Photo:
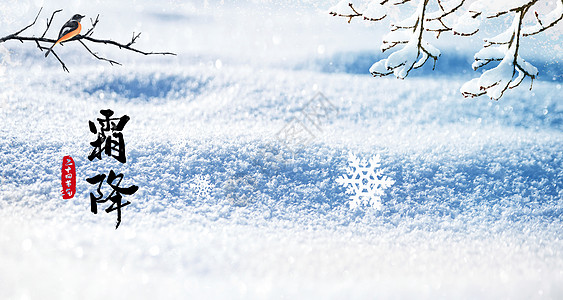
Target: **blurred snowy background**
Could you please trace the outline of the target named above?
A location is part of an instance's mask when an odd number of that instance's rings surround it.
[[[178,57],[149,57],[101,45],[90,46],[99,54],[123,63],[113,67],[92,57],[76,42],[57,47],[71,73],[64,73],[54,57],[45,58],[32,43],[7,42],[0,45],[0,299],[152,299],[156,298],[237,299],[563,299],[563,171],[562,26],[526,40],[522,55],[541,72],[531,91],[524,86],[510,91],[497,103],[486,98],[464,99],[458,91],[464,82],[478,75],[470,69],[474,54],[482,45],[482,36],[467,38],[444,36],[436,71],[419,69],[405,80],[370,77],[368,69],[381,55],[378,49],[387,26],[369,25],[328,16],[329,1],[28,1],[1,0],[0,5],[0,37],[15,32],[31,22],[42,5],[44,13],[27,34],[41,35],[50,12],[62,8],[47,36],[54,38],[62,24],[75,13],[85,14],[83,29],[89,28],[89,19],[101,14],[94,36],[128,42],[133,32],[143,32],[136,46],[144,50],[176,52]],[[396,181],[382,198],[382,211],[366,207],[351,211],[345,189],[335,181],[346,170],[349,151],[365,159],[380,153],[384,172]],[[339,114],[326,123],[311,144],[301,146],[291,161],[279,159],[285,150],[274,136],[292,116],[319,91],[338,107]],[[124,131],[128,161],[122,165],[107,157],[91,163],[87,158],[95,136],[88,131],[88,121],[100,117],[100,109],[112,109],[116,115],[132,117]],[[124,173],[123,185],[138,184],[139,192],[125,198],[133,203],[124,208],[121,227],[115,231],[115,213],[90,213],[89,193],[96,189],[84,179],[111,169]],[[61,159],[70,154],[77,163],[78,193],[72,200],[62,200],[60,183]]]

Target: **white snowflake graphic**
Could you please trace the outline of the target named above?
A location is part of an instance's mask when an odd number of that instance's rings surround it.
[[[369,163],[364,159],[360,159],[355,155],[350,152],[349,159],[349,166],[346,170],[347,174],[343,175],[336,179],[338,183],[347,187],[346,194],[351,194],[349,204],[351,209],[356,208],[362,204],[366,205],[369,204],[376,209],[382,209],[381,197],[384,193],[384,190],[392,186],[396,181],[382,174],[382,170],[375,170],[380,167],[380,163],[381,159],[379,154],[370,158]]]
[[[194,178],[190,180],[189,187],[192,193],[194,193],[198,198],[202,198],[205,199],[210,197],[210,193],[214,186],[210,181],[210,175],[206,175],[204,176],[200,174],[194,176]]]

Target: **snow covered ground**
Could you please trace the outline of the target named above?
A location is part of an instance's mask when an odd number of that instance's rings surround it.
[[[509,91],[498,103],[485,98],[464,99],[458,91],[464,82],[477,76],[470,68],[472,50],[481,46],[468,43],[444,53],[434,74],[425,69],[403,81],[392,78],[374,78],[366,74],[376,57],[383,28],[352,24],[325,14],[331,3],[301,2],[239,1],[235,3],[166,1],[73,2],[7,1],[0,5],[0,37],[17,30],[31,21],[42,4],[44,13],[30,33],[42,34],[45,18],[58,8],[65,9],[56,19],[57,27],[73,14],[102,15],[94,36],[127,41],[133,31],[142,32],[137,48],[178,53],[177,57],[147,57],[104,46],[92,46],[99,54],[122,62],[123,66],[111,66],[90,56],[79,44],[71,43],[57,49],[71,71],[67,75],[53,57],[45,59],[32,43],[7,42],[0,45],[0,292],[0,299],[378,299],[563,299],[563,112],[561,66],[561,28],[536,38],[539,48],[527,47],[526,58],[538,67],[541,76],[530,92],[525,86]],[[396,181],[385,193],[381,211],[366,207],[351,211],[345,189],[335,181],[346,169],[350,151],[364,158],[380,153],[384,173]],[[339,109],[310,143],[298,148],[292,160],[281,159],[289,154],[274,135],[319,91]],[[87,158],[95,136],[88,130],[88,121],[99,117],[101,108],[132,117],[124,131],[128,161],[123,165],[108,157],[91,163]],[[138,193],[124,198],[132,203],[124,208],[121,226],[115,231],[116,212],[90,214],[89,193],[96,189],[84,179],[111,169],[124,173],[123,185],[139,185]],[[77,196],[65,201],[60,195],[61,160],[68,154],[77,162]]]

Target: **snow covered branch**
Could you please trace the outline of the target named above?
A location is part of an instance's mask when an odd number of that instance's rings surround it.
[[[328,10],[330,15],[348,18],[348,22],[349,24],[354,17],[363,17],[363,20],[372,21],[379,21],[383,19],[387,16],[387,8],[383,5],[389,2],[386,0],[381,1],[383,2],[373,1],[366,6],[359,10],[355,8],[354,4],[349,2],[349,0],[341,0],[338,4]],[[362,13],[358,12],[362,10]]]
[[[522,29],[522,36],[529,36],[537,34],[546,30],[554,26],[563,19],[563,0],[559,0],[557,3],[557,7],[552,11],[544,17],[543,22],[540,18],[537,12],[533,12],[536,20],[536,24],[531,26],[526,27]]]
[[[472,66],[474,70],[486,65],[492,61],[500,61],[499,65],[485,72],[478,78],[476,78],[464,84],[461,89],[461,93],[466,97],[474,97],[486,94],[493,99],[497,100],[501,98],[504,93],[507,89],[517,87],[523,81],[526,76],[531,78],[531,82],[538,74],[538,70],[532,65],[519,56],[519,49],[522,30],[523,19],[530,8],[536,1],[531,1],[526,5],[518,8],[513,11],[514,17],[512,24],[509,29],[491,39],[485,39],[485,43],[484,48],[475,55],[475,61]],[[492,46],[496,44],[500,46]]]
[[[99,21],[99,14],[94,21],[91,18],[91,27],[82,35],[78,35],[68,40],[60,43],[62,44],[77,41],[94,57],[99,60],[106,61],[112,65],[116,64],[121,65],[116,61],[101,57],[90,49],[83,41],[88,41],[94,43],[104,44],[116,46],[116,47],[145,55],[176,55],[175,53],[167,52],[151,52],[143,51],[133,47],[132,46],[140,36],[140,33],[137,34],[133,33],[132,39],[127,43],[121,43],[108,39],[99,39],[91,37],[95,28]],[[40,37],[32,36],[22,36],[21,33],[35,25],[43,8],[41,8],[38,13],[33,22],[22,29],[14,33],[1,38],[0,39],[0,43],[1,43],[11,40],[16,40],[22,42],[34,42],[40,51],[47,50],[50,48],[40,44],[42,43],[54,44],[56,40],[45,37],[52,24],[52,22],[56,14],[63,10],[57,10],[52,13],[51,18],[47,18],[46,29]],[[68,68],[54,50],[50,51],[54,55],[61,65],[64,71],[69,72]]]
[[[437,37],[439,37],[440,33],[447,31],[451,31],[452,27],[446,24],[447,23],[445,19],[450,16],[460,8],[462,7],[466,0],[457,0],[449,1],[445,2],[441,0],[436,0],[437,3],[440,9],[440,10],[435,11],[427,14],[425,22],[426,21],[428,25],[425,29],[426,31],[437,32]]]
[[[474,71],[492,62],[500,62],[497,66],[485,72],[479,77],[463,85],[461,92],[466,98],[486,95],[498,101],[507,89],[517,87],[527,76],[533,81],[538,74],[538,70],[519,55],[519,48],[522,37],[534,35],[553,27],[563,18],[563,0],[557,0],[555,8],[543,16],[534,11],[535,21],[533,25],[524,26],[524,19],[531,8],[543,0],[501,0],[497,1],[483,0],[470,1],[462,0],[418,0],[416,11],[404,19],[391,23],[390,32],[384,36],[380,50],[384,52],[400,45],[405,45],[384,59],[373,64],[369,70],[373,76],[383,76],[394,74],[397,78],[404,79],[412,70],[423,66],[431,57],[435,64],[441,52],[425,40],[424,32],[434,32],[439,39],[441,33],[449,31],[456,35],[469,36],[477,33],[484,21],[502,16],[513,16],[512,25],[503,32],[493,37],[484,39],[483,49],[474,55],[475,61],[472,66]],[[363,5],[355,5],[345,0],[330,8],[330,15],[347,17],[349,22],[357,16],[370,21],[383,19],[393,6],[397,6],[410,1],[396,0],[372,0]]]
[[[342,1],[337,5],[338,9],[331,10],[329,13],[332,15],[337,16],[344,17],[348,18],[348,23],[350,23],[353,18],[356,17],[360,17],[363,15],[362,14],[357,12],[352,3],[348,3],[347,5],[351,11],[352,12],[343,13],[339,13],[335,11],[342,11],[344,10],[340,7],[347,3],[347,1]]]
[[[432,58],[435,63],[441,52],[436,48],[424,40],[423,33],[425,30],[425,13],[429,0],[421,0],[415,13],[408,18],[392,25],[391,33],[384,37],[381,49],[383,52],[400,44],[406,44],[403,48],[393,53],[387,58],[373,64],[369,71],[374,76],[385,76],[393,73],[398,78],[404,79],[412,69],[418,68],[424,65],[428,58]]]

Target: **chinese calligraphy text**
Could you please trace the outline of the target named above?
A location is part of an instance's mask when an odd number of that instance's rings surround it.
[[[97,139],[89,144],[94,148],[88,157],[91,162],[95,159],[102,160],[102,154],[114,158],[122,164],[126,163],[125,142],[122,132],[130,117],[126,115],[118,118],[112,118],[114,111],[107,109],[99,111],[104,118],[96,118],[100,128],[96,127],[96,123],[89,121],[90,132],[97,135]],[[108,175],[98,174],[85,180],[92,185],[98,185],[96,191],[97,195],[90,193],[91,212],[97,214],[98,210],[97,203],[104,203],[110,201],[111,205],[104,210],[108,213],[117,210],[117,217],[116,230],[121,222],[121,208],[122,208],[132,203],[128,201],[122,202],[122,195],[132,195],[138,190],[138,186],[134,185],[125,188],[120,186],[124,176],[122,173],[117,174],[111,169]],[[110,194],[104,199],[104,195],[102,192],[102,185],[105,180],[112,190]]]

